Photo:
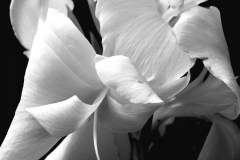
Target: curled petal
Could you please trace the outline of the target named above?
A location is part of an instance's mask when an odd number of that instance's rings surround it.
[[[222,117],[219,115],[215,114],[213,120],[213,124],[211,129],[209,135],[208,135],[202,150],[198,158],[198,160],[236,160],[240,159],[240,151],[239,153],[240,147],[240,131],[236,124],[232,121]]]
[[[100,94],[96,99],[92,105],[89,105],[84,103],[75,96],[72,97],[64,101],[52,104],[50,104],[43,106],[31,108],[27,108],[27,110],[52,136],[58,137],[62,137],[67,135],[77,130],[78,128],[81,129],[81,128],[90,116],[96,109],[99,106],[106,94],[108,89],[106,87]]]
[[[189,84],[190,78],[190,73],[188,73],[188,75],[184,77],[178,79],[172,82],[168,83],[166,83],[165,85],[158,87],[160,88],[155,88],[154,90],[159,97],[164,101],[171,98],[180,92]]]
[[[158,9],[158,11],[162,16],[164,14],[167,9],[168,11],[169,5],[169,1],[167,0],[155,0],[156,5]]]
[[[180,0],[177,0],[178,3],[176,4],[179,4],[179,1],[181,1],[180,2],[181,7],[175,8],[169,8],[162,16],[162,17],[167,23],[169,22],[175,17],[179,16],[179,14],[180,14],[194,7],[194,6],[198,6],[197,5],[206,1],[208,0],[184,0],[184,6],[181,2],[182,1]],[[169,1],[173,1],[173,5],[174,4],[177,2],[174,2],[176,0],[171,0]]]
[[[134,132],[140,130],[144,125],[153,113],[159,108],[160,104],[122,104],[120,103],[116,100],[109,96],[108,97],[101,105],[98,112],[99,112],[99,118],[102,123],[109,128],[115,132],[121,133],[125,133]]]
[[[93,118],[91,118],[88,122],[84,124],[82,128],[71,134],[66,137],[61,144],[45,159],[48,160],[80,160],[78,159],[85,160],[97,160],[94,148],[93,137]],[[97,129],[98,131],[97,138],[98,136],[98,148],[100,159],[107,160],[120,160],[119,155],[120,157],[119,152],[117,144],[115,144],[116,138],[118,139],[123,138],[125,139],[126,135],[124,134],[118,135],[118,137],[112,132],[105,127],[100,124],[102,123],[98,123]],[[128,143],[130,142],[124,142],[127,140],[123,141],[122,140],[122,145],[128,147],[130,147]]]
[[[85,77],[86,81],[84,82],[90,83],[91,86],[97,87],[102,84],[98,77],[97,73],[96,72],[94,60],[95,60],[96,53],[89,42],[88,41],[74,25],[71,21],[70,19],[69,19],[58,11],[53,9],[48,9],[49,15],[46,20],[46,24],[52,32],[56,35],[59,40],[58,41],[64,43],[64,51],[69,52],[71,53],[71,59],[75,59],[75,61],[77,61],[81,64],[81,68],[80,68],[76,66],[71,66],[73,67],[71,68],[76,70],[74,71],[78,76],[83,75],[81,78]],[[50,44],[55,47],[54,49],[61,51],[63,48],[59,48],[57,47],[61,45],[54,44],[58,42],[56,41],[55,40],[52,44],[49,37],[49,42],[46,44],[50,45]],[[45,31],[43,28],[42,32],[39,32],[38,36],[41,36],[43,31],[44,33]],[[67,61],[70,57],[66,59],[66,58],[62,57],[61,59]],[[90,77],[88,78],[86,80],[86,77]],[[48,38],[47,36],[45,39]],[[81,73],[84,72],[84,74]]]
[[[174,9],[180,6],[183,6],[184,2],[184,0],[168,0],[171,7],[171,8],[175,8]]]
[[[96,15],[100,22],[103,47],[103,55],[107,56],[118,55],[123,55],[129,57],[141,74],[149,83],[154,88],[172,82],[180,78],[193,66],[194,62],[179,46],[172,32],[172,28],[161,18],[154,0],[123,0],[119,1],[105,0],[98,0],[96,10]]]
[[[229,108],[237,107],[236,97],[232,92],[225,84],[225,83],[221,81],[212,75],[211,74],[205,82],[199,82],[199,84],[195,84],[196,86],[195,87],[191,86],[187,86],[182,92],[184,93],[177,95],[165,103],[163,107],[159,108],[154,114],[154,119],[165,118],[175,116],[202,116],[211,114],[224,111],[225,110]]]
[[[236,105],[236,108],[231,108],[232,112],[228,111],[225,116],[232,119],[236,118],[239,114],[240,95],[237,83],[231,67],[228,50],[221,24],[220,14],[217,8],[211,7],[208,9],[200,7],[195,7],[185,12],[183,12],[173,29],[175,35],[181,48],[187,52],[190,57],[203,59],[203,62],[206,68],[216,77],[222,81],[228,86],[238,99],[238,105]],[[228,113],[233,113],[229,115]]]
[[[86,83],[73,72],[69,66],[62,61],[54,51],[50,46],[45,43],[41,37],[37,35],[34,40],[29,61],[24,78],[25,80],[21,100],[17,109],[13,120],[6,136],[2,144],[0,151],[0,159],[9,160],[17,160],[22,159],[27,160],[38,159],[46,153],[59,139],[51,136],[36,120],[36,119],[25,110],[28,108],[42,106],[63,101],[75,95],[82,101],[88,104],[92,104],[98,95],[100,90],[93,87]],[[83,54],[83,52],[79,52],[79,54]]]
[[[67,17],[55,10],[49,9],[49,14],[46,20],[46,24],[40,20],[37,33],[37,37],[42,39],[56,54],[64,63],[75,74],[87,84],[97,89],[103,87],[103,85],[97,76],[94,66],[94,58],[96,54],[90,44]],[[79,43],[74,42],[73,37],[64,36],[64,34],[70,34],[75,35],[75,39],[77,39]],[[60,20],[58,21],[48,23],[50,18],[57,18]],[[74,45],[79,46],[83,45],[82,49],[78,48],[79,50],[72,49]],[[66,27],[69,29],[61,28],[63,27],[52,28],[52,26],[63,26],[65,23],[64,27]],[[90,63],[86,64],[86,61]],[[92,61],[90,64],[91,59]]]
[[[128,57],[120,56],[115,56],[107,58],[106,58],[102,60],[97,60],[96,67],[97,73],[102,82],[112,90],[116,91],[117,93],[118,94],[128,100],[132,103],[141,103],[145,104],[148,103],[161,103],[162,101],[155,93],[151,88],[146,81],[140,74],[136,68],[132,63]],[[101,58],[96,58],[99,59]]]
[[[34,36],[36,34],[38,23],[39,17],[43,20],[45,20],[47,13],[48,8],[54,8],[62,12],[66,15],[67,15],[67,8],[68,8],[73,11],[73,4],[72,0],[12,0],[10,7],[10,16],[12,25],[16,36],[19,40],[22,45],[27,49],[30,50],[33,42]]]

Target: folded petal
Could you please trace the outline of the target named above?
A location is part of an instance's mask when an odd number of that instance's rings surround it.
[[[49,13],[45,24],[40,19],[37,33],[37,37],[41,38],[56,54],[71,70],[75,74],[84,81],[84,82],[97,89],[103,87],[103,85],[99,79],[94,73],[96,73],[93,63],[94,63],[94,56],[97,55],[87,40],[67,17],[55,10],[49,9]],[[74,42],[73,38],[68,37],[63,35],[64,32],[67,32],[64,34],[74,34],[76,38],[79,43]],[[49,18],[54,18],[60,20],[51,23],[47,23]],[[71,49],[75,46],[80,46],[77,50]],[[63,25],[68,28],[67,30],[61,27]],[[58,26],[58,28],[52,28],[53,25]],[[86,61],[89,61],[89,64],[86,64]],[[79,48],[83,45],[82,49]],[[90,59],[92,61],[90,64]],[[73,41],[72,43],[69,41]],[[67,41],[67,43],[64,42]]]
[[[159,103],[163,102],[155,93],[152,89],[148,84],[146,80],[141,75],[133,64],[128,57],[122,56],[114,56],[112,57],[106,58],[97,62],[96,67],[97,73],[102,82],[112,90],[116,91],[121,97],[123,97],[128,100],[132,103],[140,103],[144,104],[149,103]]]
[[[17,38],[18,38],[20,42],[26,49],[30,50],[33,42],[34,36],[36,34],[38,23],[39,17],[43,20],[45,20],[47,13],[48,8],[54,8],[62,12],[66,15],[67,15],[67,8],[70,8],[70,10],[73,10],[73,4],[72,0],[21,0],[12,0],[10,8],[10,16],[13,29]]]
[[[154,89],[154,90],[159,97],[164,101],[171,98],[180,92],[189,84],[190,78],[190,73],[188,73],[188,75],[184,77],[178,79],[169,83],[166,83],[166,84]]]
[[[103,101],[98,110],[99,114],[99,118],[103,125],[104,125],[115,132],[120,133],[125,133],[134,132],[140,130],[151,116],[160,106],[160,104],[139,104],[141,103],[135,104],[132,103],[128,104],[122,104],[108,95],[107,99]]]
[[[50,104],[43,106],[31,108],[27,108],[27,111],[53,136],[58,137],[62,137],[67,135],[81,128],[90,116],[96,109],[100,104],[105,96],[108,90],[106,87],[99,95],[93,103],[94,104],[90,105],[84,103],[75,96],[72,97],[64,101],[52,104]]]
[[[220,14],[217,8],[211,7],[208,9],[200,7],[195,7],[183,13],[182,13],[178,21],[174,26],[173,31],[177,39],[179,44],[183,50],[187,52],[191,58],[198,58],[202,59],[205,66],[210,72],[212,74],[227,85],[235,95],[237,98],[238,104],[235,108],[231,108],[232,111],[226,111],[225,116],[232,119],[236,118],[239,114],[240,95],[238,86],[236,82],[235,77],[232,70],[230,62],[228,50],[221,24]]]
[[[179,46],[172,32],[172,28],[162,19],[154,0],[122,0],[118,1],[106,0],[98,0],[96,10],[96,15],[100,22],[103,47],[103,55],[107,56],[118,55],[123,55],[129,57],[141,74],[150,84],[154,88],[179,79],[181,77],[193,66],[194,62]]]
[[[65,48],[64,53],[67,49],[69,53],[70,51],[71,53],[71,57],[73,57],[81,64],[81,68],[74,66],[71,68],[75,68],[75,74],[76,72],[80,73],[76,75],[80,76],[81,73],[82,75],[83,70],[85,70],[84,76],[82,77],[92,77],[86,79],[87,83],[89,83],[93,86],[96,87],[102,84],[98,77],[97,72],[96,74],[95,64],[94,60],[95,60],[96,53],[91,45],[88,41],[74,25],[71,21],[70,19],[69,19],[58,11],[53,9],[48,9],[49,14],[45,22],[49,29],[56,35],[59,40],[58,41],[63,43]],[[59,45],[55,45],[56,40],[53,44],[49,39],[48,45],[54,45],[56,50]],[[41,36],[43,31],[44,33],[45,31],[43,28],[42,32],[39,32],[39,36]],[[69,58],[68,59],[62,58],[60,59],[64,60],[68,60]],[[57,50],[60,50],[64,48],[62,48]],[[89,75],[87,76],[87,71]]]
[[[231,89],[226,86],[224,82],[221,81],[212,75],[210,74],[206,81],[204,82],[198,81],[198,85],[196,82],[194,86],[188,86],[178,95],[177,95],[168,101],[165,102],[164,106],[158,109],[154,114],[154,120],[158,119],[162,119],[174,116],[174,117],[179,116],[202,116],[209,115],[215,113],[221,112],[229,108],[237,107],[237,101],[236,96],[232,93]]]
[[[86,83],[71,70],[66,61],[62,61],[54,51],[50,46],[45,43],[41,37],[37,35],[34,40],[28,65],[26,70],[23,90],[21,100],[17,109],[13,120],[6,136],[2,144],[0,151],[0,159],[9,160],[17,160],[22,159],[27,160],[38,159],[44,155],[59,139],[51,136],[35,119],[35,118],[26,111],[27,108],[42,106],[63,101],[75,95],[83,102],[89,104],[93,103],[100,91],[100,90],[93,87]],[[79,54],[83,54],[83,52],[79,52]],[[68,58],[65,54],[66,60]]]
[[[169,7],[169,1],[167,0],[155,0],[156,5],[158,9],[158,11],[162,16],[163,14]]]
[[[46,159],[47,160],[51,160],[55,159],[60,160],[97,160],[94,148],[93,139],[93,118],[92,118],[86,123],[85,123],[83,127],[75,132],[67,136],[61,143]],[[129,148],[130,146],[129,142],[127,141],[126,140],[126,134],[118,134],[118,136],[117,136],[112,132],[103,126],[102,126],[99,122],[97,127],[98,133],[98,147],[100,158],[100,159],[107,160],[120,160],[119,156],[122,156],[118,154],[122,152],[118,150],[118,145],[114,143],[119,139],[123,139],[121,145],[125,146]]]
[[[175,3],[175,0],[169,0],[173,2],[172,4],[179,4],[180,2],[180,6],[176,8],[176,7],[169,8],[166,12],[165,11],[163,15],[162,13],[162,18],[168,23],[175,17],[179,16],[179,14],[183,13],[183,12],[188,10],[195,6],[197,6],[197,5],[206,1],[208,0],[184,0],[184,4],[182,4],[181,0],[177,0]]]
[[[209,135],[208,135],[202,150],[198,158],[198,160],[236,160],[240,159],[240,151],[239,153],[240,147],[240,130],[234,122],[225,118],[224,118],[219,115],[215,114],[213,120],[213,124],[211,129]]]

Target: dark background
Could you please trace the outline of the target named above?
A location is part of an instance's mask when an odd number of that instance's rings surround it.
[[[4,80],[2,83],[4,89],[2,95],[4,95],[4,103],[1,107],[1,130],[0,145],[5,136],[14,114],[15,110],[18,105],[20,99],[24,76],[26,67],[29,59],[22,52],[26,50],[19,43],[14,34],[10,23],[9,10],[10,0],[9,2],[5,2],[2,8],[1,25],[1,39],[2,56],[1,60],[3,61],[4,67],[2,76]],[[164,144],[168,144],[164,148],[158,147],[164,150],[169,148],[174,154],[174,150],[178,150],[182,147],[181,151],[182,157],[186,159],[183,155],[190,154],[189,151],[191,151],[196,155],[198,154],[209,130],[211,125],[209,122],[193,118],[179,118],[169,128],[168,134],[166,134]],[[236,76],[240,76],[239,65],[239,46],[240,48],[239,39],[239,27],[238,22],[239,18],[238,7],[226,0],[209,0],[204,6],[215,6],[221,11],[222,22],[223,28],[228,45],[233,69]],[[94,29],[87,3],[83,1],[75,2],[75,8],[74,12],[87,37],[89,36],[87,31],[90,29]],[[196,147],[193,151],[191,144],[198,140]],[[239,118],[235,122],[239,124]],[[201,124],[196,127],[196,123]],[[179,158],[180,160],[181,154]]]

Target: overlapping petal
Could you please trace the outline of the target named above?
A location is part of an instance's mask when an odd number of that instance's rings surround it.
[[[178,95],[166,102],[163,107],[159,108],[154,114],[154,120],[161,118],[164,118],[180,116],[201,116],[210,115],[216,113],[221,112],[226,109],[238,107],[237,100],[236,96],[232,92],[230,88],[225,85],[225,83],[210,74],[206,81],[203,82],[204,74],[201,74],[199,77],[188,86]]]
[[[96,60],[96,67],[97,73],[99,77],[104,84],[110,88],[110,91],[108,96],[108,100],[105,100],[105,105],[103,102],[99,110],[99,116],[101,121],[106,125],[116,132],[132,132],[141,129],[148,119],[153,113],[163,102],[152,89],[148,84],[146,80],[140,74],[134,65],[129,59],[128,57],[122,56],[115,56],[107,58],[101,57],[99,56]]]
[[[159,103],[163,102],[155,93],[144,78],[140,74],[134,65],[130,60],[128,57],[122,56],[115,56],[107,58],[106,58],[97,62],[96,67],[97,73],[102,82],[107,86],[111,88],[109,89],[115,91],[118,95],[128,100],[132,103],[140,103],[144,104],[149,103]]]
[[[120,133],[125,133],[134,132],[140,130],[144,125],[150,117],[161,105],[162,104],[139,104],[141,103],[135,104],[131,103],[127,104],[122,104],[110,96],[108,94],[108,96],[103,102],[99,108],[99,116],[100,122],[101,122],[106,126],[115,132]]]
[[[195,7],[183,13],[182,13],[178,21],[174,26],[173,31],[176,37],[181,48],[188,53],[190,57],[203,59],[204,64],[210,72],[212,74],[227,85],[235,95],[237,98],[238,103],[235,108],[231,107],[223,113],[227,117],[232,119],[236,118],[239,114],[240,95],[238,86],[236,82],[235,77],[232,70],[230,62],[228,50],[221,24],[220,14],[217,8],[211,7],[208,9],[200,7]]]
[[[94,150],[93,137],[93,118],[85,124],[82,129],[80,129],[77,131],[67,136],[61,143],[46,159],[47,160],[80,160],[78,159],[85,160],[97,160],[96,155]],[[126,147],[125,150],[129,150],[130,152],[130,146],[129,141],[125,138],[128,138],[127,134],[117,134],[117,135],[105,127],[100,124],[102,123],[98,123],[97,129],[98,131],[97,138],[98,136],[98,147],[100,158],[100,159],[109,160],[119,160],[122,156],[125,158],[122,152],[124,152],[118,148],[120,144],[120,147]],[[122,140],[121,143],[117,141]]]
[[[198,158],[198,160],[236,160],[240,159],[240,151],[239,153],[240,147],[240,131],[236,124],[230,120],[224,118],[219,115],[215,114],[213,120],[213,124],[209,134],[206,140],[202,150]]]
[[[36,34],[38,23],[38,19],[40,18],[43,20],[45,20],[47,13],[48,8],[54,8],[62,12],[66,15],[67,15],[67,8],[68,8],[73,11],[73,4],[72,0],[12,0],[10,8],[10,16],[12,25],[16,36],[25,48],[30,50],[33,42],[34,36]]]
[[[108,90],[106,87],[99,95],[95,100],[92,105],[89,105],[84,103],[75,96],[72,97],[64,101],[52,104],[50,104],[43,106],[31,108],[27,108],[27,110],[51,135],[56,137],[60,137],[60,138],[69,134],[81,128],[87,121],[87,120],[90,116],[97,108],[100,104],[105,96]]]
[[[133,1],[125,0],[116,1],[106,0],[98,0],[96,10],[96,15],[100,22],[103,47],[103,53],[105,56],[122,55],[129,57],[136,67],[153,88],[161,88],[162,85],[176,81],[186,73],[194,64],[194,60],[180,48],[176,39],[172,32],[172,28],[161,18],[154,0],[131,0]]]
[[[61,21],[56,21],[48,22],[48,27],[55,26],[52,30],[59,39],[59,41],[54,40],[52,41],[47,41],[46,35],[36,35],[31,51],[31,55],[29,61],[26,71],[24,85],[21,100],[17,109],[13,120],[4,141],[3,142],[0,151],[0,159],[7,160],[16,160],[23,159],[27,160],[38,159],[46,153],[59,139],[51,136],[35,119],[35,118],[26,111],[27,108],[37,107],[45,105],[52,104],[63,101],[75,95],[83,102],[88,104],[92,104],[104,86],[100,81],[101,86],[96,88],[87,83],[78,76],[76,72],[72,70],[72,66],[82,65],[82,62],[92,58],[94,60],[95,51],[91,48],[87,49],[91,44],[86,45],[87,41],[67,17],[66,17],[58,11],[50,10],[48,18],[52,19],[59,18]],[[71,50],[68,52],[63,52],[67,49],[63,44],[59,43],[60,40],[63,42],[68,41],[67,45],[68,49],[75,46],[71,46],[71,40],[75,38],[64,37],[62,40],[60,36],[66,34],[61,28],[62,24],[60,23],[64,23],[68,33],[78,39],[79,46],[84,45],[84,48],[79,51]],[[79,57],[86,57],[83,59],[64,59],[64,54],[78,54]],[[91,77],[94,77],[94,72],[90,71],[94,69],[94,62],[88,64],[89,73],[91,73]],[[48,34],[48,33],[41,32],[47,29],[40,23],[39,33]],[[60,49],[65,48],[61,54],[54,44],[56,43]],[[88,73],[84,75],[88,78]],[[57,34],[61,31],[61,35]],[[49,38],[53,35],[49,34]],[[74,33],[77,31],[78,34]]]
[[[194,7],[195,6],[199,5],[199,4],[204,2],[208,0],[184,0],[184,5],[181,0],[177,0],[175,3],[175,0],[170,0],[172,2],[173,6],[173,7],[170,8],[165,11],[162,15],[162,17],[167,23],[171,21],[173,19],[171,18],[177,17],[182,13]],[[164,0],[167,1],[168,1],[168,0]],[[177,6],[179,7],[176,7]]]

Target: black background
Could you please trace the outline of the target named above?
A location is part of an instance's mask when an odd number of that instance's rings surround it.
[[[4,2],[1,12],[2,12],[1,21],[1,40],[2,56],[1,60],[4,65],[2,76],[4,80],[2,83],[4,89],[2,95],[4,95],[4,102],[1,106],[0,116],[1,118],[1,130],[0,145],[5,136],[14,115],[15,110],[18,105],[20,99],[24,76],[26,67],[29,59],[22,52],[26,50],[19,43],[14,34],[10,23],[9,10],[10,1],[8,2]],[[173,154],[175,150],[179,155],[179,159],[183,158],[185,159],[194,157],[198,154],[205,139],[211,124],[203,120],[199,120],[194,118],[181,118],[176,120],[174,124],[169,127],[169,130],[165,137],[166,141],[162,143],[167,145],[163,147],[157,146],[162,150],[170,149]],[[203,6],[216,6],[220,10],[221,14],[223,28],[229,49],[232,67],[236,76],[240,76],[239,67],[240,54],[239,51],[240,44],[239,43],[239,27],[238,23],[239,19],[239,8],[235,5],[226,0],[210,0]],[[75,2],[75,8],[74,12],[76,17],[79,18],[79,22],[87,33],[88,28],[93,28],[91,19],[86,3],[81,1]],[[195,141],[199,141],[195,148],[193,151],[192,144]],[[196,123],[201,124],[197,127],[194,127]],[[239,118],[235,122],[239,124]],[[186,154],[195,154],[191,156]],[[181,153],[179,150],[181,147]],[[190,151],[194,153],[189,153]]]

